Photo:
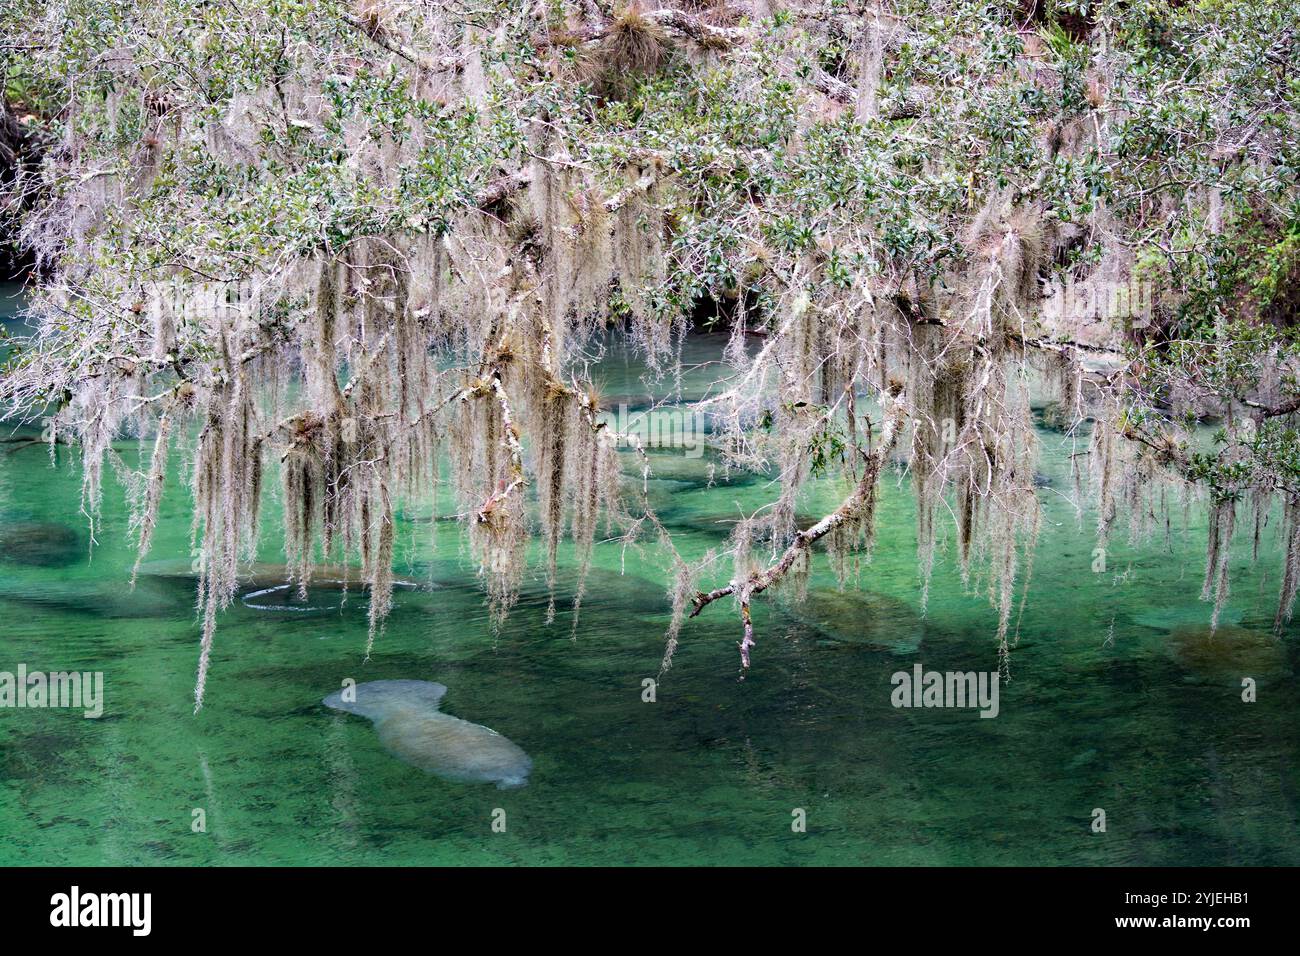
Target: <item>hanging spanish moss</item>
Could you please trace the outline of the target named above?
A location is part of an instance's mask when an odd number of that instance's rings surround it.
[[[203,42],[163,56],[129,39],[191,29],[192,9],[168,1],[139,8],[118,24],[121,56],[39,39],[23,55],[61,96],[41,176],[14,180],[27,213],[21,236],[42,269],[37,333],[3,381],[8,414],[50,418],[48,433],[81,443],[84,514],[96,540],[106,459],[124,476],[140,563],[154,546],[170,452],[188,458],[201,629],[196,704],[201,704],[219,617],[260,548],[265,476],[278,491],[288,580],[303,596],[322,562],[350,567],[370,603],[365,655],[373,653],[392,605],[396,515],[410,501],[451,505],[497,629],[518,601],[535,539],[548,592],[546,624],[560,617],[560,556],[571,546],[577,574],[567,605],[575,638],[597,541],[655,528],[660,550],[677,555],[650,505],[651,458],[607,423],[595,379],[611,341],[629,342],[661,393],[683,394],[683,340],[695,317],[722,334],[712,382],[688,411],[708,416],[709,481],[749,473],[770,484],[769,502],[741,517],[722,553],[695,567],[674,557],[665,669],[690,617],[724,596],[736,605],[743,671],[759,645],[750,603],[771,587],[797,602],[824,554],[840,585],[870,582],[882,472],[911,469],[922,612],[949,558],[956,583],[986,599],[1004,665],[1027,589],[1040,520],[1032,389],[1044,379],[1055,393],[1049,425],[1071,442],[1079,515],[1087,463],[1103,549],[1125,517],[1132,542],[1172,528],[1171,510],[1208,486],[1212,508],[1203,591],[1216,627],[1230,593],[1230,549],[1241,502],[1250,502],[1254,552],[1279,501],[1284,514],[1280,628],[1295,600],[1294,357],[1285,339],[1285,242],[1258,275],[1220,273],[1232,242],[1277,224],[1257,211],[1292,208],[1292,185],[1247,171],[1278,168],[1288,115],[1269,100],[1251,107],[1262,123],[1193,184],[1159,144],[1205,140],[1181,128],[1143,140],[1155,79],[1110,52],[1124,31],[1099,20],[1095,52],[1081,34],[1030,36],[1005,4],[949,6],[942,37],[915,11],[770,10],[765,4],[557,4],[509,13],[373,4],[235,11]],[[933,73],[934,57],[902,53],[943,48],[984,65],[970,77]],[[111,444],[127,434],[152,448],[138,474],[125,469]],[[628,495],[619,457],[640,452],[640,491]],[[806,521],[807,504],[828,487],[841,496],[830,512]],[[223,47],[240,41],[276,55],[245,57]],[[1226,422],[1219,440],[1197,432],[1212,417]],[[721,566],[729,580],[691,592]]]

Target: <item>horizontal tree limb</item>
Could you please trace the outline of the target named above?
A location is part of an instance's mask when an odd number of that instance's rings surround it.
[[[869,499],[887,458],[897,442],[899,433],[906,419],[904,403],[900,395],[891,395],[887,400],[888,405],[879,443],[866,458],[866,466],[857,485],[838,507],[809,528],[796,534],[793,542],[779,558],[765,569],[753,573],[744,581],[733,580],[726,585],[709,592],[699,592],[693,600],[693,610],[689,617],[695,617],[707,606],[720,598],[733,594],[739,595],[746,618],[749,598],[771,587],[786,575],[800,555],[808,552],[813,543],[856,515]],[[746,628],[752,645],[752,629]],[[742,656],[747,657],[747,649],[742,649]]]

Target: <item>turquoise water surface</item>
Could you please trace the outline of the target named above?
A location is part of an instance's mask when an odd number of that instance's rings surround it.
[[[1300,719],[1296,627],[1279,641],[1269,634],[1279,578],[1273,527],[1257,567],[1244,540],[1234,553],[1234,594],[1217,635],[1208,634],[1209,607],[1199,601],[1206,514],[1193,508],[1186,529],[1139,547],[1113,544],[1105,574],[1092,572],[1095,516],[1068,503],[1070,440],[1043,430],[1043,520],[1030,595],[996,720],[962,709],[894,709],[890,676],[919,664],[942,671],[996,670],[995,614],[984,599],[964,594],[951,561],[938,560],[927,615],[920,615],[911,479],[890,473],[883,486],[875,558],[843,593],[819,558],[804,605],[765,595],[754,608],[758,644],[747,680],[738,681],[736,612],[722,601],[686,625],[674,665],[647,704],[641,682],[657,675],[669,605],[663,556],[601,543],[577,629],[564,605],[548,627],[543,575],[532,573],[516,610],[495,635],[455,521],[435,520],[432,506],[407,506],[400,518],[398,573],[422,585],[397,591],[394,611],[367,664],[364,594],[313,593],[310,611],[252,599],[232,606],[219,623],[205,710],[191,714],[198,636],[190,577],[145,574],[132,592],[126,510],[120,485],[107,479],[103,525],[90,552],[75,449],[9,441],[0,446],[0,669],[103,671],[104,715],[93,721],[72,710],[0,709],[0,864],[1300,864]],[[347,678],[436,680],[448,686],[444,711],[500,731],[529,753],[534,765],[529,786],[509,790],[432,778],[385,752],[368,722],[319,705]],[[722,545],[734,516],[773,497],[764,477],[709,481],[712,458],[659,452],[651,498],[688,559]],[[189,502],[176,456],[152,557],[183,573],[189,561]],[[638,400],[640,367],[619,353],[600,369],[607,394]],[[814,516],[833,506],[845,487],[824,481],[799,509]],[[688,360],[716,357],[721,341],[704,335],[688,343]],[[126,464],[139,467],[141,445],[127,440],[116,446]],[[264,559],[281,561],[271,519],[266,522]],[[1241,679],[1257,681],[1258,702],[1241,702]],[[1094,808],[1106,810],[1106,833],[1092,831]],[[18,298],[0,298],[12,328]],[[796,809],[806,814],[806,833],[792,829]],[[688,374],[685,398],[705,383]]]

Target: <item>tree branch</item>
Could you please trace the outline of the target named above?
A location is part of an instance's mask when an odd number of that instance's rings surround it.
[[[340,19],[357,30],[382,48],[418,67],[432,71],[456,69],[462,65],[462,58],[457,56],[432,59],[424,56],[414,49],[393,38],[376,19],[366,20],[345,11],[340,11]]]
[[[743,668],[749,667],[749,650],[754,644],[749,611],[750,598],[774,585],[786,575],[798,559],[809,552],[813,543],[847,521],[858,515],[874,493],[875,486],[887,458],[897,442],[899,433],[906,419],[904,402],[898,394],[893,394],[886,400],[888,406],[879,442],[869,455],[861,478],[853,490],[837,508],[806,530],[797,533],[793,542],[776,561],[765,569],[754,572],[744,581],[733,580],[726,585],[709,592],[699,592],[692,601],[693,607],[690,617],[695,617],[707,606],[720,598],[734,594],[739,597],[744,628],[744,638],[740,645]]]

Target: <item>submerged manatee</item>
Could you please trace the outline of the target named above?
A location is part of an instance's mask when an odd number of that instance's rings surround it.
[[[793,618],[814,629],[828,639],[847,644],[855,644],[889,650],[897,654],[913,654],[921,647],[925,634],[926,623],[908,602],[880,593],[854,589],[839,590],[833,587],[813,587],[808,589],[804,601],[793,604],[788,610]]]
[[[706,513],[695,511],[687,506],[679,506],[659,513],[664,524],[670,528],[678,527],[724,537],[730,535],[742,517],[739,511]],[[794,517],[795,528],[800,531],[805,531],[812,527],[821,519],[821,515],[811,515],[800,513]]]
[[[0,560],[10,563],[39,567],[64,567],[84,557],[79,536],[75,530],[65,525],[53,522],[26,521],[12,524],[0,529]]]
[[[1221,625],[1212,632],[1207,623],[1176,627],[1170,631],[1168,642],[1176,661],[1189,677],[1235,684],[1244,676],[1273,678],[1290,674],[1286,645],[1265,628],[1254,629],[1241,626]]]
[[[398,758],[429,773],[451,780],[466,782],[496,782],[499,788],[524,786],[531,768],[531,760],[523,750],[496,731],[440,712],[439,704],[447,689],[443,684],[414,680],[387,680],[362,683],[352,688],[355,700],[345,701],[341,690],[324,699],[324,706],[369,718],[374,724],[381,743]]]
[[[344,591],[367,593],[368,587],[359,569],[334,565],[321,565],[313,567],[305,600],[298,585],[292,581],[292,573],[287,565],[257,562],[239,566],[238,575],[241,602],[247,607],[261,611],[309,613],[341,610]],[[165,559],[146,562],[141,565],[139,571],[142,576],[162,580],[174,580],[189,583],[197,581],[200,572],[193,561],[181,559]],[[393,587],[403,589],[432,588],[437,586],[427,582],[422,584],[396,576],[392,582]],[[331,592],[332,597],[326,597],[324,592]]]
[[[241,565],[238,570],[238,580],[241,587],[263,589],[283,586],[292,581],[292,572],[287,565],[262,562]],[[319,565],[312,568],[309,588],[337,590],[344,588],[361,589],[365,583],[360,569],[335,565]],[[197,580],[199,576],[198,566],[190,559],[163,559],[145,562],[140,566],[140,575],[165,579]],[[422,586],[417,582],[395,577],[393,587],[414,588]]]

